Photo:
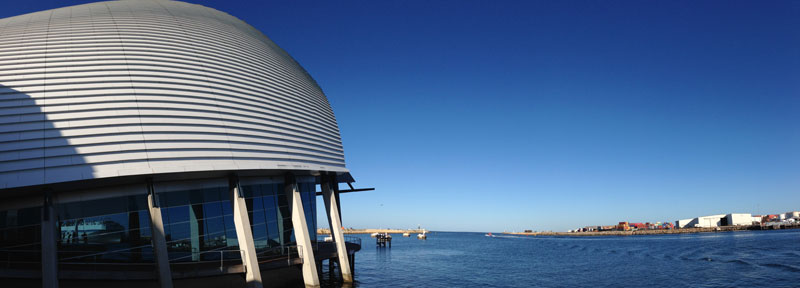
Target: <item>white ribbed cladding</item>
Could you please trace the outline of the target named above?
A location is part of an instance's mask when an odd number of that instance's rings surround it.
[[[5,188],[96,178],[189,171],[253,169],[295,169],[346,172],[344,156],[336,120],[325,96],[314,80],[286,53],[253,27],[225,13],[198,5],[169,1],[110,1],[74,6],[0,19],[0,181]]]

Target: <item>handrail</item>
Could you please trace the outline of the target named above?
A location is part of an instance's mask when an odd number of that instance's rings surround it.
[[[170,263],[174,262],[172,261],[180,260],[186,258],[197,256],[204,254],[212,253],[216,254],[218,251],[219,255],[219,270],[220,272],[224,272],[224,253],[229,252],[239,252],[240,259],[244,259],[244,253],[243,255],[244,250],[212,250],[210,251],[206,251],[192,252],[192,254],[185,256],[173,259],[170,259]],[[196,255],[194,254],[197,253]]]
[[[351,236],[346,236],[345,234],[344,239],[346,243],[349,243],[361,245],[362,241],[363,240],[359,237]]]
[[[110,251],[106,251],[95,253],[64,258],[58,260],[59,262],[66,261],[70,264],[104,264],[98,261],[98,256],[113,254],[140,254],[140,252],[132,252],[128,250],[138,249],[151,246],[148,245]],[[262,258],[265,254],[278,251],[279,256],[273,259],[277,260],[286,256],[287,266],[291,266],[294,259],[303,259],[303,252],[302,245],[284,245],[261,251],[256,254],[256,258]],[[243,259],[245,256],[244,250],[216,250],[192,252],[192,254],[168,260],[170,264],[187,263],[199,263],[197,262],[180,262],[184,259],[199,255],[210,254],[219,254],[219,266],[218,268],[220,272],[225,272],[225,260],[235,260],[236,258],[225,257],[226,253],[231,253],[238,252],[239,259]],[[32,255],[41,253],[41,250],[11,250],[5,251],[0,248],[0,253],[5,252],[6,256],[5,263],[6,267],[11,267],[11,263],[29,263],[22,261],[12,261],[10,253],[28,253]],[[85,262],[69,262],[68,260],[82,259],[87,258],[92,259]],[[86,251],[58,251],[61,252],[88,252]],[[209,261],[198,261],[208,263],[217,259]],[[29,262],[33,264],[38,262]],[[150,265],[155,263],[146,263]]]
[[[349,243],[361,245],[362,240],[360,237],[343,235],[345,236],[343,236],[345,243]],[[317,237],[317,242],[333,243],[337,243],[336,239],[330,238],[333,240],[331,241],[326,241],[326,239],[324,238],[333,237],[329,235],[320,235],[318,236]]]
[[[102,255],[111,254],[121,254],[127,251],[144,248],[147,247],[152,247],[151,243],[147,245],[144,245],[130,248],[114,250],[110,251],[104,251],[96,253],[84,255],[80,255],[66,258],[59,260],[70,260],[83,258]],[[72,252],[70,251],[61,251],[64,252]],[[135,252],[130,252],[133,253]]]

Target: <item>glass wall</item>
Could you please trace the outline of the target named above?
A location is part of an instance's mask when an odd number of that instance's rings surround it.
[[[194,261],[219,260],[221,256],[227,259],[236,259],[240,257],[236,232],[233,219],[232,206],[230,202],[227,180],[217,181],[200,181],[160,184],[154,184],[161,210],[170,262],[187,262]],[[218,251],[232,251],[220,253]]]
[[[244,178],[240,180],[243,196],[246,201],[256,249],[260,256],[266,256],[276,253],[283,253],[283,247],[296,245],[292,223],[290,206],[291,200],[286,192],[282,177],[271,178],[265,177],[257,178]],[[297,179],[311,240],[316,242],[316,183],[314,177],[299,177]]]
[[[317,237],[317,226],[316,219],[317,221],[316,198],[316,182],[314,177],[298,177],[297,181],[301,196],[306,219],[311,241],[316,241]]]
[[[282,179],[274,178],[243,178],[240,183],[243,196],[247,205],[249,219],[251,223],[255,247],[260,256],[269,256],[275,254],[282,254],[284,251],[283,247],[294,245],[295,240],[293,235],[292,222],[289,206],[290,204],[287,197]]]
[[[154,257],[151,242],[151,229],[146,194],[122,196],[100,199],[76,199],[72,202],[60,203],[56,206],[58,217],[58,254],[60,262],[153,262]],[[108,192],[97,192],[96,194],[108,195]],[[141,184],[141,190],[145,191],[145,186]]]
[[[5,210],[0,212],[0,259],[5,260],[6,264],[13,262],[19,263],[24,262],[40,265],[41,261],[41,218],[42,206],[31,207]]]
[[[62,193],[58,196],[56,205],[58,258],[61,263],[152,263],[155,258],[151,240],[150,214],[147,201],[147,185],[142,184],[116,188],[110,188]],[[232,209],[228,179],[212,179],[180,182],[153,183],[156,194],[155,200],[161,210],[170,262],[213,261],[221,258],[238,259],[240,255]],[[291,194],[286,192],[283,177],[259,177],[255,178],[243,178],[240,183],[242,195],[245,199],[256,250],[260,257],[285,254],[288,247],[296,245],[291,216]],[[12,205],[20,208],[0,210],[0,260],[19,263],[24,262],[41,263],[41,218],[42,208],[39,201],[31,201],[26,205]],[[315,177],[298,177],[297,180],[311,241],[317,241],[316,181]]]

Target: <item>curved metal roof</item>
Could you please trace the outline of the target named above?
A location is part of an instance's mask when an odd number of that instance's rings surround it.
[[[335,116],[321,88],[294,59],[255,28],[228,14],[203,6],[174,1],[109,1],[62,8],[0,19],[0,189],[81,180],[122,176],[198,171],[286,169],[346,172],[343,149]]]

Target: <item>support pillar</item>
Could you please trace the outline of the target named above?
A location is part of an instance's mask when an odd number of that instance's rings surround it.
[[[240,190],[238,179],[232,177],[231,181],[230,198],[233,208],[233,213],[234,223],[237,235],[240,251],[242,255],[242,261],[246,268],[245,280],[248,288],[259,288],[263,287],[257,255],[254,244],[252,230],[247,210],[246,202]]]
[[[320,284],[315,258],[303,206],[302,199],[298,186],[294,177],[288,174],[285,181],[285,186],[287,197],[291,202],[290,208],[291,210],[293,230],[298,247],[298,251],[301,255],[303,260],[302,270],[304,282],[307,287],[318,287]]]
[[[353,275],[354,277],[355,267],[354,269],[355,261],[355,253],[351,254],[350,255],[350,268]]]
[[[149,211],[152,242],[157,267],[160,286],[162,288],[172,288],[172,277],[168,254],[162,217],[160,208],[158,204],[152,183],[148,183],[148,195],[147,199]]]
[[[350,263],[346,247],[346,243],[343,236],[342,225],[338,201],[338,191],[335,191],[330,185],[337,185],[329,178],[321,182],[321,189],[329,223],[330,230],[336,247],[339,262],[339,266],[342,276],[343,281],[346,283],[353,283],[353,277]]]
[[[42,283],[42,287],[49,288],[58,288],[58,270],[57,239],[58,223],[52,196],[51,192],[45,192],[43,204],[41,227]]]

